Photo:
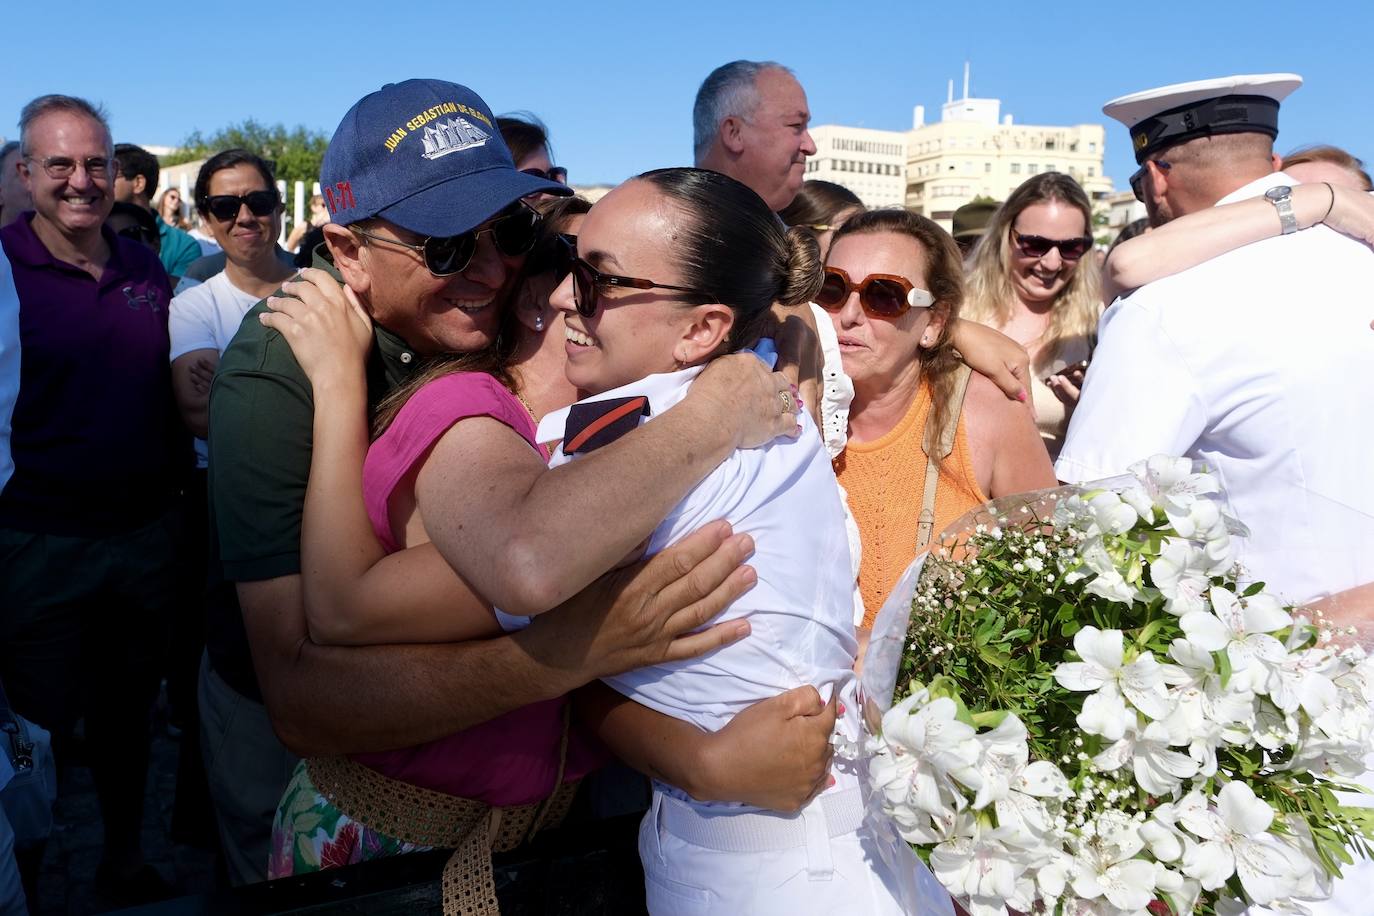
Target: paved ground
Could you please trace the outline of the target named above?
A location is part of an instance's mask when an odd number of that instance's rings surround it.
[[[33,916],[84,916],[107,911],[110,907],[95,894],[93,883],[101,852],[102,834],[98,805],[89,769],[81,765],[60,768],[55,830],[43,861],[36,900],[29,901]],[[185,893],[200,893],[214,889],[214,853],[173,842],[169,838],[180,745],[159,722],[154,736],[142,841],[146,858]]]

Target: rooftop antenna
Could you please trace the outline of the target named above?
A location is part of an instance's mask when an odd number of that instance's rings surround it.
[[[953,93],[954,81],[951,78],[948,82],[947,102],[950,103],[954,102]]]
[[[969,97],[970,65],[966,59],[964,66],[963,93],[963,97],[966,101]]]

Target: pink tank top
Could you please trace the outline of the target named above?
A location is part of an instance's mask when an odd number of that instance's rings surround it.
[[[565,697],[523,707],[456,734],[423,745],[393,751],[354,755],[353,759],[388,776],[415,785],[500,806],[521,805],[541,800],[550,794],[556,780]],[[388,521],[388,502],[397,485],[418,467],[431,448],[456,422],[473,417],[491,417],[511,427],[547,460],[547,453],[536,444],[534,422],[518,400],[494,378],[482,373],[454,373],[428,383],[409,399],[385,433],[372,444],[366,458],[364,472],[365,503],[377,537],[389,553],[401,549]],[[574,728],[569,741],[564,781],[579,778],[607,761],[604,751]]]

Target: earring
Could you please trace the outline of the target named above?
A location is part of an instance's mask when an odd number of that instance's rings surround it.
[[[536,314],[534,321],[534,329],[537,331],[544,331],[545,323],[542,314]]]

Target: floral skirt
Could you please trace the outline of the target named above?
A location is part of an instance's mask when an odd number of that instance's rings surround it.
[[[306,873],[428,849],[375,831],[338,810],[317,789],[310,777],[305,762],[301,761],[297,766],[283,796],[273,823],[271,854],[268,866],[268,878],[273,879]]]

